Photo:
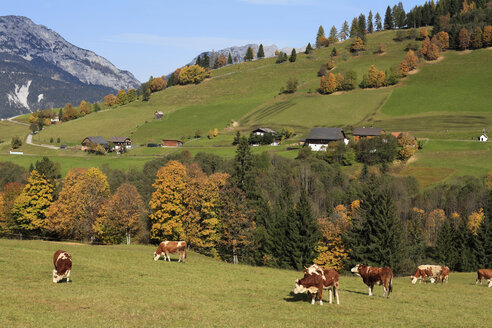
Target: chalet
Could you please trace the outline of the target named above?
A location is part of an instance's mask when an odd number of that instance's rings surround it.
[[[162,147],[181,147],[183,144],[183,142],[179,140],[162,139]]]
[[[52,118],[50,120],[52,124],[56,124],[60,122],[59,116],[57,115]]]
[[[252,131],[252,135],[253,134],[261,136],[264,136],[266,134],[272,134],[272,135],[276,134],[276,131],[269,128],[259,128],[257,129]]]
[[[110,143],[112,143],[114,144],[114,148],[117,152],[118,151],[121,149],[122,149],[126,150],[131,148],[131,139],[127,137],[112,137],[108,139],[109,144]]]
[[[483,142],[487,142],[488,141],[488,137],[485,131],[485,129],[483,129],[483,133],[482,134],[479,138],[479,141]]]
[[[313,127],[308,136],[305,140],[304,145],[309,146],[311,150],[316,151],[325,150],[330,142],[337,142],[342,141],[346,144],[349,142],[345,135],[343,129],[339,128]]]
[[[356,142],[364,138],[370,138],[384,134],[386,134],[384,130],[380,128],[372,128],[374,127],[368,128],[363,127],[361,128],[355,128],[353,132],[353,137]]]
[[[93,144],[98,144],[102,146],[107,150],[109,147],[109,143],[103,137],[97,136],[89,136],[91,137],[87,137],[82,141],[82,145],[81,150],[86,151],[88,150],[90,145]]]
[[[154,114],[154,119],[158,120],[163,118],[164,117],[164,113],[161,111],[156,111]]]

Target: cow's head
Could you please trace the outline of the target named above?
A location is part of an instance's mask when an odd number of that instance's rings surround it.
[[[303,293],[307,291],[308,291],[308,289],[304,287],[302,283],[301,283],[299,279],[296,279],[295,283],[294,294],[298,294]]]
[[[160,260],[159,259],[161,254],[157,254],[157,252],[154,252],[153,259],[154,257],[154,261]]]
[[[419,268],[417,268],[416,272],[410,277],[412,282],[412,284],[416,284],[416,282],[420,279],[421,279],[422,276]]]
[[[360,276],[359,272],[359,268],[363,265],[359,264],[357,264],[356,266],[351,269],[351,272],[359,276]]]
[[[53,283],[58,283],[63,277],[63,275],[59,275],[56,269],[53,269]]]

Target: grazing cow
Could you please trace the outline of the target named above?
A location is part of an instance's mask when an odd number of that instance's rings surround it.
[[[421,284],[421,281],[427,282],[426,277],[429,277],[432,284],[433,283],[439,281],[443,282],[443,281],[447,280],[449,273],[449,268],[444,266],[436,265],[419,265],[415,273],[411,276],[412,284],[415,284],[418,279]]]
[[[72,266],[72,259],[71,255],[66,252],[62,250],[59,250],[55,252],[53,259],[55,269],[53,269],[53,283],[57,283],[65,277],[67,278],[67,282],[69,282],[69,278]]]
[[[170,253],[176,253],[176,251],[179,255],[179,259],[178,262],[183,261],[181,262],[185,262],[186,256],[186,245],[187,245],[185,241],[164,241],[159,244],[159,245],[157,249],[154,253],[154,261],[156,261],[161,257],[159,256],[164,255],[164,260],[168,259],[168,261],[171,261],[169,254]]]
[[[315,304],[316,294],[317,292],[319,296],[320,305],[323,305],[322,299],[322,295],[323,289],[329,289],[329,303],[332,304],[332,295],[334,294],[336,298],[338,305],[339,303],[339,296],[338,292],[339,284],[339,274],[337,271],[330,269],[324,270],[316,266],[317,267],[313,273],[307,273],[308,267],[304,272],[304,278],[295,280],[295,285],[294,294],[305,293],[303,292],[309,291],[312,295],[312,304]],[[321,272],[318,270],[321,269]]]
[[[477,285],[479,280],[480,282],[481,285],[482,283],[482,279],[487,279],[488,285],[488,287],[492,287],[492,269],[479,269],[477,272],[477,276],[476,283]]]
[[[373,296],[373,289],[375,284],[379,285],[383,285],[384,292],[382,297],[387,296],[389,299],[389,295],[392,291],[393,272],[390,268],[382,267],[384,268],[367,266],[362,264],[358,264],[353,268],[352,267],[351,272],[362,277],[364,282],[369,288],[369,296]]]

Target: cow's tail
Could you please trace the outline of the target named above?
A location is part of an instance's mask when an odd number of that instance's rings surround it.
[[[388,298],[389,296],[389,295],[392,291],[392,285],[393,275],[391,275],[388,288]]]

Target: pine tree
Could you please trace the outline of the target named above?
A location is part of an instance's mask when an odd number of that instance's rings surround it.
[[[455,260],[457,257],[457,253],[454,245],[455,229],[449,218],[443,224],[440,230],[436,243],[436,251],[437,259],[440,263],[450,267],[451,271],[455,269]]]
[[[392,12],[390,6],[388,6],[386,10],[384,21],[384,28],[385,30],[389,30],[393,29],[393,19]]]
[[[198,56],[197,57],[195,64],[201,66],[202,66],[201,60],[201,56],[200,55]]]
[[[257,58],[264,58],[265,56],[263,46],[264,45],[260,44],[257,54]]]
[[[254,55],[253,53],[253,49],[250,47],[248,47],[247,52],[244,58],[245,62],[246,61],[252,60]]]
[[[232,58],[231,53],[229,53],[227,63],[229,65],[233,64],[233,62]]]
[[[368,15],[367,22],[367,29],[369,33],[373,33],[374,29],[373,20],[373,15],[371,10]]]
[[[307,45],[305,50],[305,54],[310,54],[313,50],[313,49],[310,43],[307,44],[309,45]]]
[[[211,67],[210,66],[210,59],[207,53],[204,53],[203,57],[201,61],[202,65],[201,66],[205,68]]]
[[[342,26],[339,34],[339,38],[342,40],[344,40],[348,38],[350,33],[349,25],[347,21],[345,20]]]
[[[295,62],[296,60],[296,52],[295,48],[293,48],[290,56],[289,59],[290,62]]]
[[[354,17],[351,24],[350,31],[350,38],[354,38],[358,36],[358,24],[357,17]]]
[[[375,21],[376,29],[377,31],[381,31],[382,30],[382,26],[381,17],[378,11],[375,16]]]
[[[365,15],[361,14],[360,15],[358,19],[358,37],[360,37],[365,43],[366,39],[366,20]]]
[[[405,21],[406,15],[402,2],[399,2],[398,5],[394,7],[394,11],[396,7],[396,15],[393,11],[394,25],[400,29],[404,27],[405,25]]]
[[[236,155],[234,159],[234,170],[233,179],[238,188],[246,192],[248,192],[247,188],[249,187],[253,178],[252,176],[253,162],[253,156],[251,153],[250,146],[247,138],[243,136],[244,137],[240,137],[238,145],[236,151]]]
[[[338,32],[335,26],[332,26],[330,30],[330,34],[329,39],[330,44],[333,43],[338,42]]]
[[[323,39],[321,38],[325,38],[325,33],[323,28],[320,24],[317,34],[316,39],[316,48],[319,48],[323,45],[319,42]]]
[[[482,32],[481,28],[477,26],[478,27],[475,27],[471,35],[470,40],[470,44],[472,48],[477,49],[482,48],[483,44],[482,39]]]

